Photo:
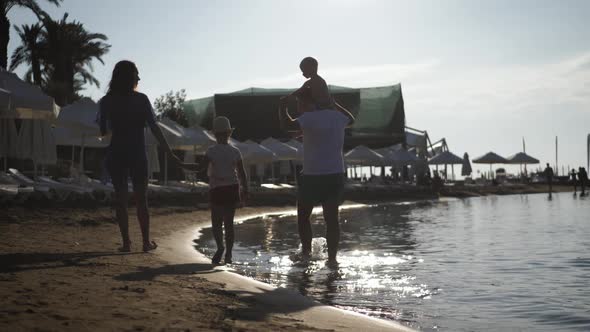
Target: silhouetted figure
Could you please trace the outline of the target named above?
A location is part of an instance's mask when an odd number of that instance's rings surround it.
[[[572,169],[570,173],[570,177],[574,188],[574,195],[578,194],[577,193],[577,191],[578,177],[575,169]]]
[[[314,96],[309,89],[304,89],[297,96],[299,111],[300,116],[295,119],[290,116],[287,110],[287,98],[282,98],[279,114],[282,129],[289,128],[289,123],[294,124],[303,134],[304,155],[303,162],[303,173],[300,178],[297,195],[298,229],[302,247],[301,258],[305,260],[310,257],[313,237],[310,218],[315,205],[321,204],[326,225],[326,237],[328,249],[328,264],[334,267],[337,263],[337,253],[340,239],[339,216],[339,207],[341,203],[344,184],[344,174],[343,149],[345,129],[353,124],[355,118],[344,108],[334,101],[334,108],[325,109],[319,108],[321,100],[314,100]],[[302,66],[302,71],[306,74]]]
[[[432,188],[434,192],[439,193],[440,193],[444,185],[443,179],[442,178],[437,171],[436,173],[435,171],[434,176],[432,179]]]
[[[544,171],[544,174],[547,180],[549,188],[549,196],[551,196],[552,192],[552,183],[554,174],[553,170],[550,166],[548,162]]]
[[[136,91],[139,80],[138,70],[134,63],[129,61],[120,61],[115,65],[107,94],[100,101],[99,120],[100,130],[102,135],[112,134],[110,145],[107,149],[106,165],[114,186],[116,197],[116,216],[122,237],[123,245],[119,250],[128,253],[131,249],[131,241],[129,237],[127,208],[128,200],[128,178],[131,177],[137,208],[137,216],[140,225],[143,241],[143,251],[149,251],[158,247],[154,241],[150,241],[149,226],[149,216],[147,200],[148,171],[144,132],[145,125],[149,126],[160,145],[179,164],[180,160],[173,154],[160,129],[156,122],[154,112],[147,96]]]
[[[580,167],[578,171],[578,178],[580,182],[581,192],[580,196],[585,196],[586,194],[585,190],[588,179],[588,175],[585,168],[584,167]]]
[[[216,138],[217,144],[208,148],[202,164],[184,163],[181,167],[196,171],[208,169],[210,191],[209,195],[213,235],[218,249],[211,260],[214,265],[219,264],[225,249],[225,264],[232,264],[232,251],[234,240],[234,217],[238,203],[245,202],[248,192],[248,186],[241,153],[238,149],[228,143],[233,130],[227,117],[219,116],[213,120],[213,132]],[[225,248],[224,245],[224,228],[225,230]]]

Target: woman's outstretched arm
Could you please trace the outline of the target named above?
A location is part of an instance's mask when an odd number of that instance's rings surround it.
[[[152,133],[158,142],[161,148],[162,147],[166,153],[170,155],[175,163],[180,164],[183,162],[175,155],[163,134],[160,127],[158,126],[156,122],[150,122],[149,125]]]

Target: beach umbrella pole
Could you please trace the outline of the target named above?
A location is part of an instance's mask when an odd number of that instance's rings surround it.
[[[164,169],[165,167],[164,174],[164,184],[167,185],[168,181],[168,159],[167,152],[165,152],[164,155]]]
[[[81,176],[84,172],[84,157],[85,139],[85,134],[83,134],[81,139],[81,143],[80,162],[79,168],[80,172],[80,174]]]

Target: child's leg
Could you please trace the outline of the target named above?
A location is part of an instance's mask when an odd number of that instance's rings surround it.
[[[235,206],[228,206],[223,208],[224,212],[223,217],[223,222],[225,230],[225,240],[226,248],[225,259],[226,263],[231,263],[232,255],[232,251],[234,240],[234,226]]]
[[[215,264],[219,263],[224,250],[223,237],[223,231],[222,227],[223,223],[223,207],[211,204],[211,215],[212,227],[213,235],[217,246],[217,250],[211,261]]]

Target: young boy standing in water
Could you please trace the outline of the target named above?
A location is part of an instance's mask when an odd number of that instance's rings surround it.
[[[200,164],[183,163],[181,167],[195,171],[202,170],[208,166],[210,204],[213,235],[218,249],[211,260],[214,265],[220,264],[221,258],[225,249],[225,264],[232,264],[232,251],[234,239],[234,231],[233,224],[236,207],[240,201],[245,201],[248,191],[246,176],[240,151],[229,143],[229,139],[233,131],[228,118],[221,116],[215,118],[213,122],[213,132],[217,140],[217,144],[209,148],[206,153],[204,162]],[[223,228],[225,228],[225,248],[223,241]]]

